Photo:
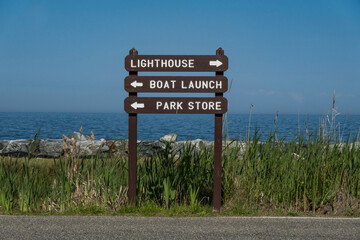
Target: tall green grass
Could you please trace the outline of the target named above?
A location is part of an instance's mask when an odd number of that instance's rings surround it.
[[[234,159],[231,155],[224,158],[224,188],[227,192],[224,199],[230,207],[250,207],[261,208],[265,210],[274,210],[279,209],[283,211],[318,212],[324,213],[328,211],[335,213],[343,214],[359,210],[360,184],[360,147],[355,147],[356,143],[348,141],[341,143],[325,140],[323,136],[314,134],[306,139],[302,135],[289,142],[275,140],[275,134],[270,134],[266,142],[260,143],[258,134],[255,135],[251,142],[247,145],[242,158],[234,163]]]
[[[266,142],[260,142],[260,137],[257,131],[253,137],[245,142],[236,141],[224,143],[222,186],[223,210],[235,214],[240,214],[249,209],[253,209],[268,212],[331,213],[336,214],[359,214],[360,184],[360,149],[352,139],[342,143],[328,139],[318,134],[295,136],[292,141],[278,141],[274,132],[269,134]],[[64,158],[44,161],[32,158],[23,159],[17,158],[0,158],[0,212],[8,214],[20,212],[51,213],[70,211],[76,209],[93,211],[120,212],[130,208],[127,204],[127,158],[123,156],[109,157],[97,157],[90,159],[78,159],[74,153]],[[147,204],[165,209],[173,209],[180,206],[187,206],[190,212],[198,212],[200,206],[211,206],[213,181],[213,150],[204,148],[198,151],[195,146],[187,145],[180,151],[174,152],[169,144],[165,150],[154,156],[138,159],[137,177],[138,205],[143,206]]]

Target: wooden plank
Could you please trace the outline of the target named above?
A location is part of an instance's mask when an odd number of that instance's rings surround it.
[[[184,72],[190,71],[191,72],[205,72],[226,71],[228,68],[228,60],[227,56],[223,55],[128,55],[125,59],[125,69],[128,71],[173,71],[177,72],[181,71]]]
[[[228,79],[223,76],[215,76],[217,77],[209,76],[147,76],[129,76],[125,78],[124,87],[127,92],[200,92],[209,93],[226,92],[228,89]]]
[[[128,113],[159,113],[172,114],[176,113],[180,114],[222,114],[227,112],[227,99],[222,97],[209,98],[193,97],[160,97],[156,98],[148,97],[129,97],[125,99],[124,104],[125,111]]]

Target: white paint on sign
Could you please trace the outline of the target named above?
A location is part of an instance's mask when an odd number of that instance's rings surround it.
[[[222,89],[222,81],[216,81],[210,80],[212,81],[191,81],[187,82],[181,81],[181,88],[184,89]]]
[[[175,86],[176,80],[172,80],[168,81],[169,80],[164,81],[154,80],[150,80],[150,88],[152,89],[156,88],[159,89],[169,89],[171,85],[171,88],[175,88]]]
[[[189,102],[188,105],[189,110],[221,110],[221,102],[204,102],[196,101],[194,102]]]
[[[139,68],[137,67],[146,68],[194,68],[194,59],[136,59],[138,60],[131,59],[130,62],[131,68]]]
[[[168,110],[183,110],[182,106],[183,102],[176,101],[172,101],[166,102],[157,101],[156,104],[156,109],[159,110],[157,109]]]
[[[196,101],[194,102],[190,101],[186,106],[188,110],[195,110],[193,111],[202,110],[214,110],[221,111],[221,102],[219,101],[211,102],[213,101],[208,102]],[[156,104],[156,110],[183,110],[183,102],[181,101],[157,101]]]
[[[222,81],[215,80],[205,81],[201,80],[187,81],[180,81],[177,85],[177,80],[167,80],[163,81],[159,80],[150,80],[150,88],[153,89],[174,89],[178,86],[182,89],[222,89]]]
[[[131,103],[131,107],[135,109],[142,108],[144,108],[145,107],[143,103],[139,103],[135,102],[132,104]]]
[[[131,83],[131,86],[135,87],[134,88],[138,87],[142,87],[143,85],[143,83],[135,81]]]
[[[215,61],[209,61],[209,65],[211,66],[215,66],[218,67],[222,65],[223,63],[221,61],[217,60]]]

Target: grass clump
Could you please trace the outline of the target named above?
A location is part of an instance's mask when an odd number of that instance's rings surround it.
[[[232,163],[232,158],[225,158],[224,167],[225,182],[229,186],[224,188],[229,192],[225,195],[225,202],[231,208],[239,204],[257,208],[267,211],[273,211],[277,209],[288,212],[345,214],[349,208],[359,213],[359,203],[360,151],[356,144],[355,140],[350,143],[349,138],[344,144],[328,140],[324,140],[323,136],[315,134],[306,138],[302,136],[295,138],[290,142],[278,141],[274,138],[275,134],[270,134],[266,142],[260,143],[257,133],[251,141],[247,144],[243,157],[239,157],[237,164]],[[226,167],[228,163],[230,167]]]
[[[208,148],[199,149],[193,145],[187,145],[179,151],[173,151],[170,144],[161,152],[155,156],[143,158],[138,161],[137,180],[138,197],[137,206],[127,205],[127,156],[107,157],[98,156],[90,159],[81,159],[77,157],[77,146],[75,141],[67,143],[65,138],[64,143],[66,157],[55,160],[40,160],[29,157],[25,159],[15,158],[0,158],[0,212],[4,214],[32,213],[33,214],[130,214],[150,216],[211,216],[213,177],[213,150]],[[223,160],[222,189],[223,206],[222,211],[224,215],[256,215],[269,214],[294,216],[308,214],[329,214],[353,216],[359,216],[360,182],[360,149],[355,140],[343,142],[334,141],[319,134],[297,136],[287,142],[276,139],[276,133],[270,133],[265,142],[260,142],[260,137],[257,131],[252,139],[248,138],[245,142],[233,141],[224,143]]]

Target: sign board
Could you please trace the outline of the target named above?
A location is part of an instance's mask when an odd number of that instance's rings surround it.
[[[126,97],[124,104],[126,113],[162,113],[203,114],[223,114],[227,112],[227,99],[222,97],[208,98],[203,97],[199,98],[194,97],[192,98],[184,97],[186,98],[176,97],[161,97],[157,98],[149,97]]]
[[[128,56],[125,59],[125,69],[129,72],[129,76],[125,78],[124,86],[129,95],[124,102],[124,109],[129,115],[128,163],[128,199],[129,203],[136,204],[137,198],[137,171],[137,113],[163,113],[208,114],[215,114],[214,153],[214,174],[213,197],[213,212],[220,212],[221,202],[221,183],[222,161],[222,126],[223,114],[227,112],[227,99],[223,97],[223,93],[228,90],[228,79],[222,75],[228,68],[228,59],[224,54],[223,50],[220,48],[216,51],[216,55],[138,55],[137,49],[131,49]],[[196,92],[211,93],[215,93],[215,97],[137,97],[138,92],[187,92],[192,93]],[[215,72],[215,76],[138,76],[138,71],[203,72]]]
[[[228,60],[227,56],[223,55],[128,55],[125,59],[125,69],[128,71],[176,71],[176,72],[180,71],[203,72],[226,71],[228,68]]]
[[[226,92],[228,89],[228,79],[223,76],[213,76],[215,77],[208,76],[204,77],[190,76],[129,76],[125,78],[124,85],[126,91],[129,92],[202,92],[207,93]]]

